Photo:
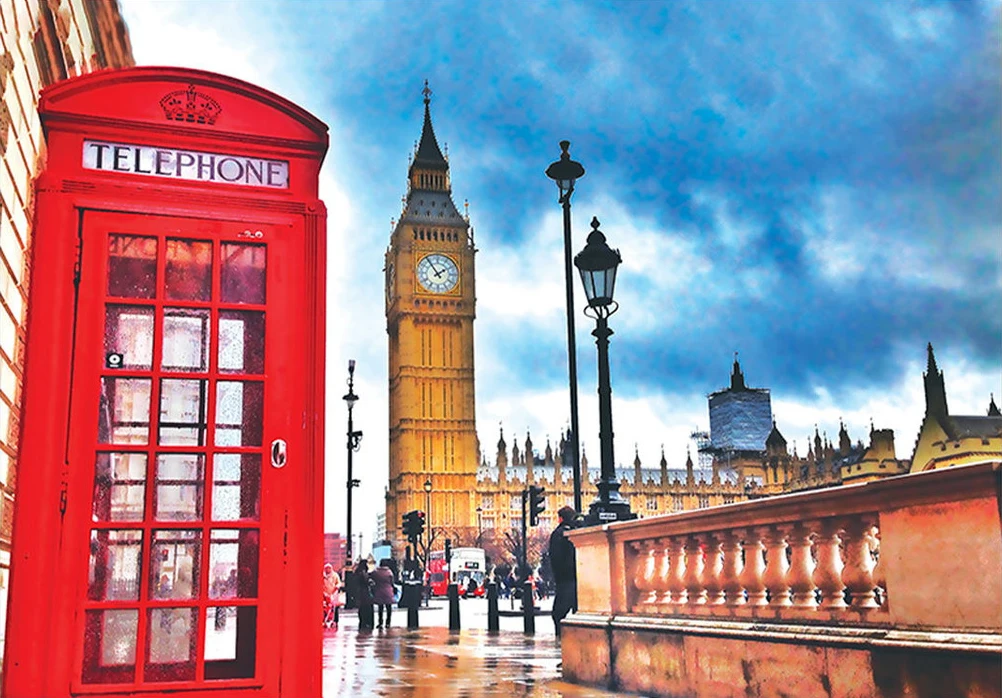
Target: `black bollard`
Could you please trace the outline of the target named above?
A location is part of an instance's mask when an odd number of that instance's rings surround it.
[[[460,630],[459,594],[458,585],[452,582],[448,587],[447,592],[449,604],[449,629],[453,631]]]
[[[531,581],[524,581],[523,586],[522,598],[523,604],[524,630],[524,634],[534,634],[535,630],[535,613],[534,602],[533,585]]]
[[[498,593],[497,584],[493,582],[487,585],[488,615],[488,632],[499,632],[499,618]]]
[[[404,585],[402,593],[407,597],[407,629],[412,630],[419,628],[418,609],[422,595],[420,582],[416,581],[406,581]]]

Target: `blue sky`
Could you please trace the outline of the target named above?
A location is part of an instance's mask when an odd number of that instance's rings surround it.
[[[854,439],[865,437],[870,423],[895,429],[898,458],[909,458],[923,411],[922,383],[926,341],[934,343],[954,413],[984,414],[990,392],[1002,393],[1002,61],[999,1],[965,2],[465,2],[185,2],[122,0],[138,64],[183,65],[229,74],[261,85],[303,105],[331,126],[331,145],[320,187],[329,209],[328,530],[343,529],[343,381],[348,357],[358,360],[356,418],[366,435],[361,451],[363,512],[377,511],[386,481],[387,386],[382,256],[405,189],[408,156],[421,132],[423,80],[430,80],[435,133],[449,151],[455,202],[469,201],[478,249],[476,341],[478,426],[485,451],[492,458],[499,425],[541,448],[567,425],[566,348],[561,220],[555,187],[543,174],[564,137],[587,170],[574,198],[574,250],[582,248],[593,215],[622,257],[611,351],[617,461],[632,463],[635,445],[646,465],[656,465],[663,443],[670,467],[682,467],[690,431],[708,427],[706,394],[725,385],[737,350],[750,386],[772,388],[774,414],[787,440],[803,446],[816,423],[834,439],[841,417]],[[577,315],[581,440],[598,465],[595,353],[590,319]],[[365,513],[355,526],[370,531],[375,514]],[[578,308],[585,301],[575,278]]]

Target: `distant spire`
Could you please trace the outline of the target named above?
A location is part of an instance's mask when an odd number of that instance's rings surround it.
[[[991,397],[990,404],[988,409],[987,416],[996,417],[1002,416],[1002,413],[999,408],[994,401],[994,396],[992,392]]]
[[[948,410],[945,391],[945,383],[942,371],[938,369],[934,354],[933,348],[930,341],[927,346],[927,370],[923,377],[924,378],[927,416],[933,415],[944,418],[948,415]]]
[[[846,456],[851,450],[852,445],[851,440],[841,418],[840,419],[839,446],[839,451],[842,456]]]
[[[743,373],[742,373],[738,359],[738,352],[734,351],[734,361],[732,369],[731,383],[730,390],[746,390]]]

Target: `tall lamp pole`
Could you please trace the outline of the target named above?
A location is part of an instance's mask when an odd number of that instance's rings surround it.
[[[582,488],[580,467],[576,354],[571,246],[571,197],[574,191],[574,182],[585,174],[584,167],[578,162],[571,160],[568,151],[570,142],[566,140],[559,142],[562,152],[559,160],[551,164],[546,171],[546,175],[557,183],[560,194],[558,201],[562,206],[563,210],[566,304],[568,347],[568,369],[569,377],[571,434],[569,439],[574,491],[574,507],[577,512],[582,512]]]
[[[482,514],[483,510],[481,506],[478,506],[476,510],[477,516],[478,525],[477,548],[482,547]]]
[[[343,397],[348,409],[347,434],[347,479],[346,483],[347,493],[346,507],[347,511],[346,536],[346,561],[350,564],[353,559],[352,515],[352,490],[360,484],[359,480],[353,478],[353,453],[359,450],[362,437],[362,431],[355,431],[353,427],[353,407],[359,398],[353,391],[353,379],[356,360],[350,359],[348,366],[349,373],[348,382],[348,392]]]
[[[423,487],[426,494],[426,538],[427,542],[425,547],[426,557],[430,552],[430,548],[432,540],[432,521],[430,516],[431,510],[431,494],[433,486],[430,476],[424,483]]]
[[[601,456],[601,474],[598,486],[599,498],[592,503],[585,519],[586,525],[597,525],[611,521],[633,519],[637,516],[631,512],[629,503],[619,492],[620,484],[615,476],[611,399],[611,387],[608,352],[609,338],[613,333],[608,324],[608,317],[617,311],[620,306],[613,299],[616,272],[621,260],[620,251],[610,249],[603,234],[599,229],[600,224],[597,218],[593,218],[586,246],[573,260],[580,273],[588,303],[585,314],[596,319],[596,328],[592,333],[596,338],[598,354],[598,384]]]

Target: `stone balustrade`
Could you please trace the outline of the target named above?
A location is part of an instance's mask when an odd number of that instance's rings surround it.
[[[856,515],[815,519],[763,526],[738,526],[632,540],[627,543],[630,574],[626,578],[630,612],[656,615],[719,614],[731,615],[730,609],[745,607],[775,611],[782,609],[805,609],[811,611],[855,611],[854,617],[874,622],[886,621],[887,592],[880,584],[878,511]],[[786,612],[765,615],[805,617],[801,614]],[[826,617],[846,615],[826,613]]]
[[[958,467],[577,530],[568,534],[577,550],[578,610],[562,623],[563,672],[566,680],[651,696],[709,696],[788,695],[809,698],[932,696],[1002,696],[1002,460]]]
[[[590,612],[666,617],[724,617],[779,621],[814,621],[902,627],[944,627],[1002,631],[1002,558],[996,485],[997,471],[989,464],[900,476],[862,484],[785,495],[580,530],[571,533],[579,559],[579,606]],[[960,591],[959,578],[967,585]]]

